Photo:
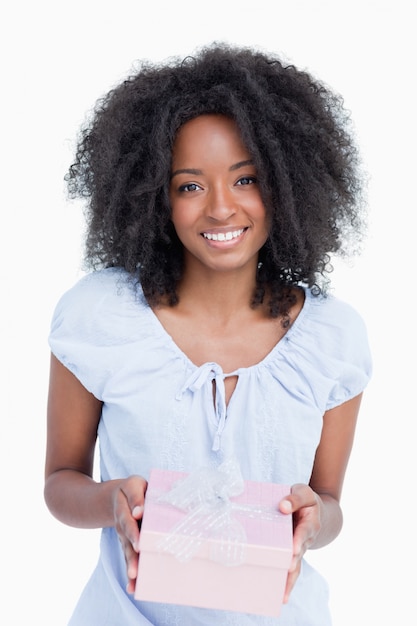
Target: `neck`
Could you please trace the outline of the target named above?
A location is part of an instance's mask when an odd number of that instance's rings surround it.
[[[218,272],[202,272],[186,271],[177,289],[180,302],[180,306],[191,307],[195,312],[199,309],[212,316],[227,318],[237,311],[251,309],[250,305],[256,284],[256,269],[248,268],[244,271]]]

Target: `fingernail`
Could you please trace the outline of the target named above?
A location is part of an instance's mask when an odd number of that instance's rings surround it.
[[[284,513],[291,513],[292,511],[292,506],[291,502],[287,500],[283,500],[280,504],[280,510]]]
[[[138,505],[134,507],[132,511],[132,515],[135,517],[140,515],[143,513],[144,507],[139,505]]]

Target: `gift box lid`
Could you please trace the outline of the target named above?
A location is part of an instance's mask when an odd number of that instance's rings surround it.
[[[292,558],[292,516],[283,514],[278,511],[278,502],[291,492],[288,485],[250,481],[243,481],[243,492],[229,498],[229,522],[222,527],[218,515],[207,510],[204,514],[182,510],[164,501],[164,497],[182,479],[186,477],[187,473],[152,469],[149,479],[140,536],[140,552],[165,551],[173,553],[180,559],[195,558],[210,559],[217,553],[217,560],[226,564],[239,564],[232,561],[237,558],[254,565],[288,569]],[[213,523],[209,524],[210,516]]]

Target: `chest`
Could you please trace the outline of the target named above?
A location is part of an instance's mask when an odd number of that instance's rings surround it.
[[[233,325],[227,324],[211,324],[183,318],[162,314],[157,315],[165,329],[179,348],[193,364],[199,367],[205,363],[214,362],[218,364],[225,373],[231,373],[240,368],[248,368],[261,362],[273,349],[285,334],[285,330],[277,319],[266,319]],[[225,378],[224,382],[226,403],[228,404],[237,384],[238,375],[230,375]],[[213,400],[215,403],[215,386],[213,382]]]

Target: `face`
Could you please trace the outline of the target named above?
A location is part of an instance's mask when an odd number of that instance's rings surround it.
[[[243,143],[236,124],[233,120],[221,115],[202,115],[184,124],[179,131],[174,144],[170,188],[171,217],[177,234],[185,249],[185,270],[192,264],[219,271],[228,271],[246,267],[256,267],[259,250],[267,240],[268,232],[266,213],[257,180],[257,172],[250,155]]]

